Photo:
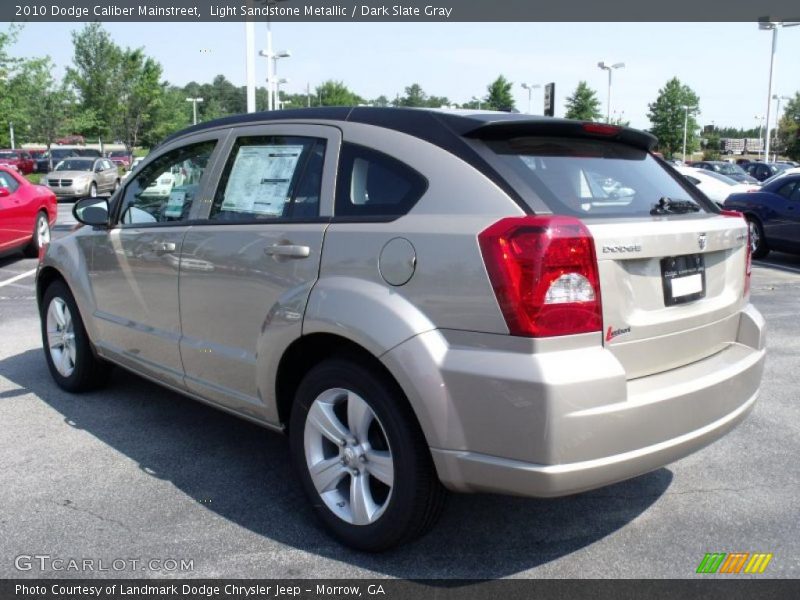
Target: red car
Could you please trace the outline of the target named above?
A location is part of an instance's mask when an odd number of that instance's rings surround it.
[[[21,150],[12,150],[4,149],[0,151],[0,165],[9,165],[14,166],[17,170],[23,174],[29,174],[33,172],[35,167],[35,162],[27,151]]]
[[[121,167],[125,169],[129,169],[132,161],[132,158],[130,153],[126,151],[110,151],[107,156],[116,166]]]
[[[51,227],[55,224],[57,216],[56,196],[46,187],[32,184],[14,169],[6,166],[0,166],[0,255],[12,250],[23,250],[27,256],[33,257],[37,256],[40,248],[49,243]]]

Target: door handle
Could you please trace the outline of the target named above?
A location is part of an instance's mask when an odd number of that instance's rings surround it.
[[[151,245],[152,250],[158,255],[168,253],[175,252],[176,248],[176,244],[173,242],[153,242]]]
[[[287,244],[276,244],[271,246],[264,248],[264,253],[271,256],[279,256],[293,258],[307,258],[310,254],[310,247],[308,246]]]

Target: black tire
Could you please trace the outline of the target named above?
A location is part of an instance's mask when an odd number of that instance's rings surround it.
[[[438,479],[428,447],[418,423],[403,393],[389,377],[362,366],[354,359],[338,358],[324,361],[316,366],[305,376],[297,390],[290,423],[290,443],[293,463],[313,508],[331,534],[344,544],[357,550],[379,552],[406,543],[424,534],[435,524],[444,506],[446,491]],[[349,522],[332,511],[315,487],[306,458],[305,433],[310,407],[324,393],[337,388],[353,392],[365,401],[374,415],[369,436],[375,433],[375,423],[379,428],[379,434],[385,434],[386,449],[393,464],[393,484],[382,508],[383,512],[371,523],[359,525]],[[351,493],[355,478],[351,475],[344,475],[340,482],[346,493]],[[376,479],[366,480],[366,474],[359,476],[370,486],[382,484]],[[368,436],[371,446],[377,449],[380,440]],[[330,443],[334,453],[340,449]],[[364,468],[369,470],[367,458]]]
[[[37,258],[41,247],[45,243],[49,243],[50,235],[50,227],[47,213],[41,210],[36,217],[32,237],[30,242],[23,251],[26,257],[31,258]],[[47,232],[45,241],[40,234],[40,228],[44,227]]]
[[[44,351],[48,367],[53,378],[59,387],[70,392],[81,392],[99,388],[107,382],[112,368],[111,364],[95,356],[89,339],[73,296],[65,283],[59,279],[49,285],[44,293],[41,310],[41,328]],[[69,311],[74,339],[74,362],[70,361],[73,367],[70,373],[62,374],[55,363],[48,336],[48,313],[53,303],[59,301],[63,303]]]
[[[765,258],[769,253],[770,249],[767,244],[762,225],[758,219],[754,217],[748,216],[747,219],[750,230],[751,256],[755,259]]]

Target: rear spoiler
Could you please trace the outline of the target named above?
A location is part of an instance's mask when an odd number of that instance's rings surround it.
[[[462,136],[484,140],[497,140],[528,136],[545,136],[600,139],[615,141],[639,148],[646,151],[652,151],[657,142],[657,138],[651,134],[631,128],[592,122],[586,122],[556,119],[547,119],[525,120],[510,119],[485,122],[471,129],[462,132]]]

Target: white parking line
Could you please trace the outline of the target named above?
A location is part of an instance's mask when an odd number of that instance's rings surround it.
[[[36,273],[36,269],[32,269],[32,270],[22,273],[16,276],[6,280],[0,282],[0,287],[3,287],[30,276]]]

